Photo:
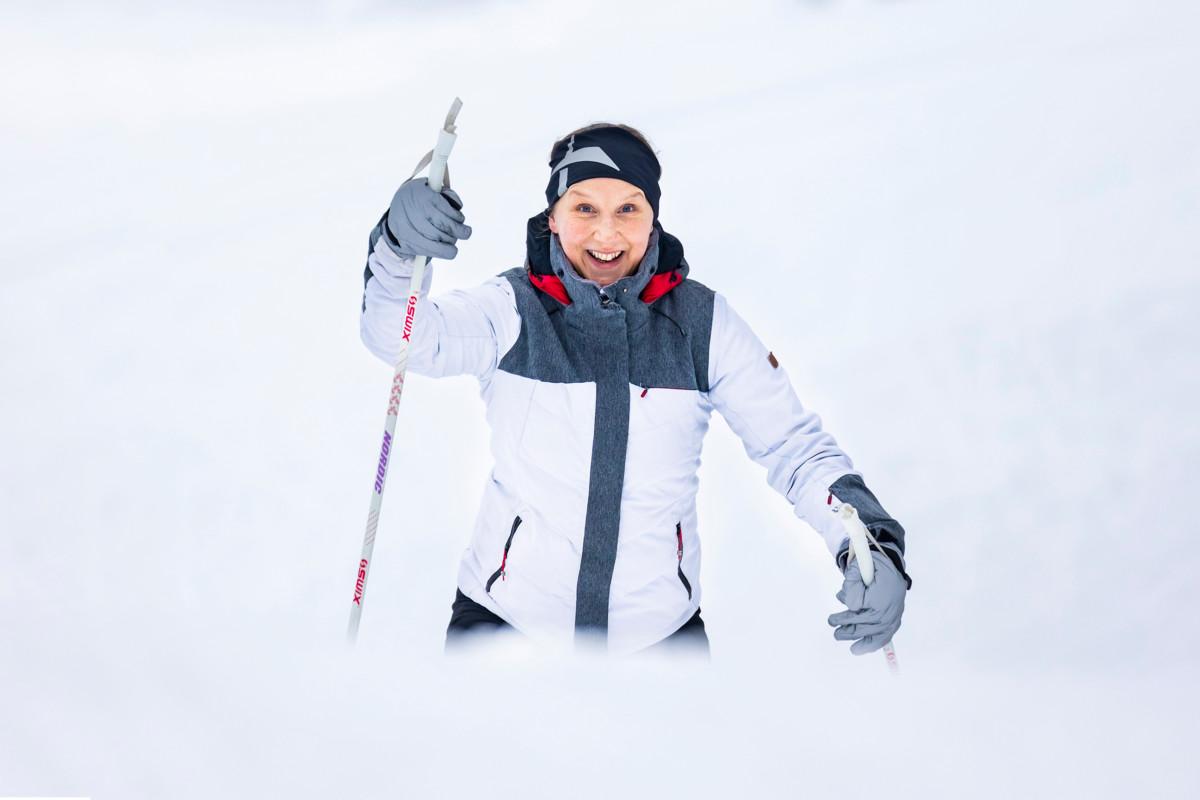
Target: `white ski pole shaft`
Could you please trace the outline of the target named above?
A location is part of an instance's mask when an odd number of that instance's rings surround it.
[[[869,586],[874,581],[874,566],[869,546],[867,529],[859,517],[856,509],[850,503],[841,503],[838,514],[849,537],[851,550],[859,565],[859,570],[865,585]],[[899,675],[899,668],[893,644],[890,640],[881,648],[891,675]]]
[[[398,410],[406,374],[409,349],[409,333],[413,330],[416,310],[428,258],[419,256],[414,259],[409,295],[405,309],[404,336],[400,343],[388,404],[383,437],[371,497],[364,538],[357,574],[348,628],[348,639],[352,645],[356,640],[360,622],[391,453],[393,447],[398,416]],[[450,109],[433,151],[429,155],[429,186],[438,192],[443,188],[447,163],[456,138],[455,120],[463,102],[456,97]]]

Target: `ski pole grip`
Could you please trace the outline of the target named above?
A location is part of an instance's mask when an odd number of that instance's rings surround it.
[[[865,585],[871,585],[874,575],[874,565],[869,546],[866,528],[859,517],[855,508],[850,503],[842,503],[838,513],[850,540],[851,551],[858,562],[861,576]]]
[[[429,186],[439,193],[444,187],[444,178],[449,156],[456,138],[456,134],[443,130],[439,134],[438,141],[434,151],[429,170]]]
[[[456,117],[462,105],[462,100],[456,97],[452,104],[443,128],[439,133],[437,142],[432,152],[432,157],[430,162],[428,183],[435,191],[440,192],[444,186],[446,166],[456,139]]]

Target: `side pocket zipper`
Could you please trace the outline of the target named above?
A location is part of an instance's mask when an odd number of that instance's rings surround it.
[[[520,517],[516,516],[513,521],[511,530],[504,546],[502,558],[500,566],[489,578],[485,586],[485,591],[489,593],[494,583],[498,578],[505,579],[506,573],[506,566],[507,556],[516,532],[522,521]]]
[[[683,539],[681,523],[677,521],[676,529],[677,541],[678,577],[687,591],[689,601],[692,596],[692,589],[690,583],[687,578],[682,569],[683,547]]]

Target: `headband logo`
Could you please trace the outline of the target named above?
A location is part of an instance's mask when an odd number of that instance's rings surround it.
[[[589,162],[598,163],[611,168],[619,173],[620,169],[601,147],[593,145],[584,147],[577,151],[574,148],[575,135],[572,135],[568,143],[567,151],[561,161],[552,168],[551,175],[561,170],[559,174],[558,196],[562,196],[566,191],[568,183],[568,172],[566,167],[573,163]]]

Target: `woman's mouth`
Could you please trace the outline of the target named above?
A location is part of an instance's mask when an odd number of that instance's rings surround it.
[[[596,250],[586,249],[585,251],[588,257],[590,264],[598,269],[612,269],[617,264],[624,252],[623,250],[606,252]]]

